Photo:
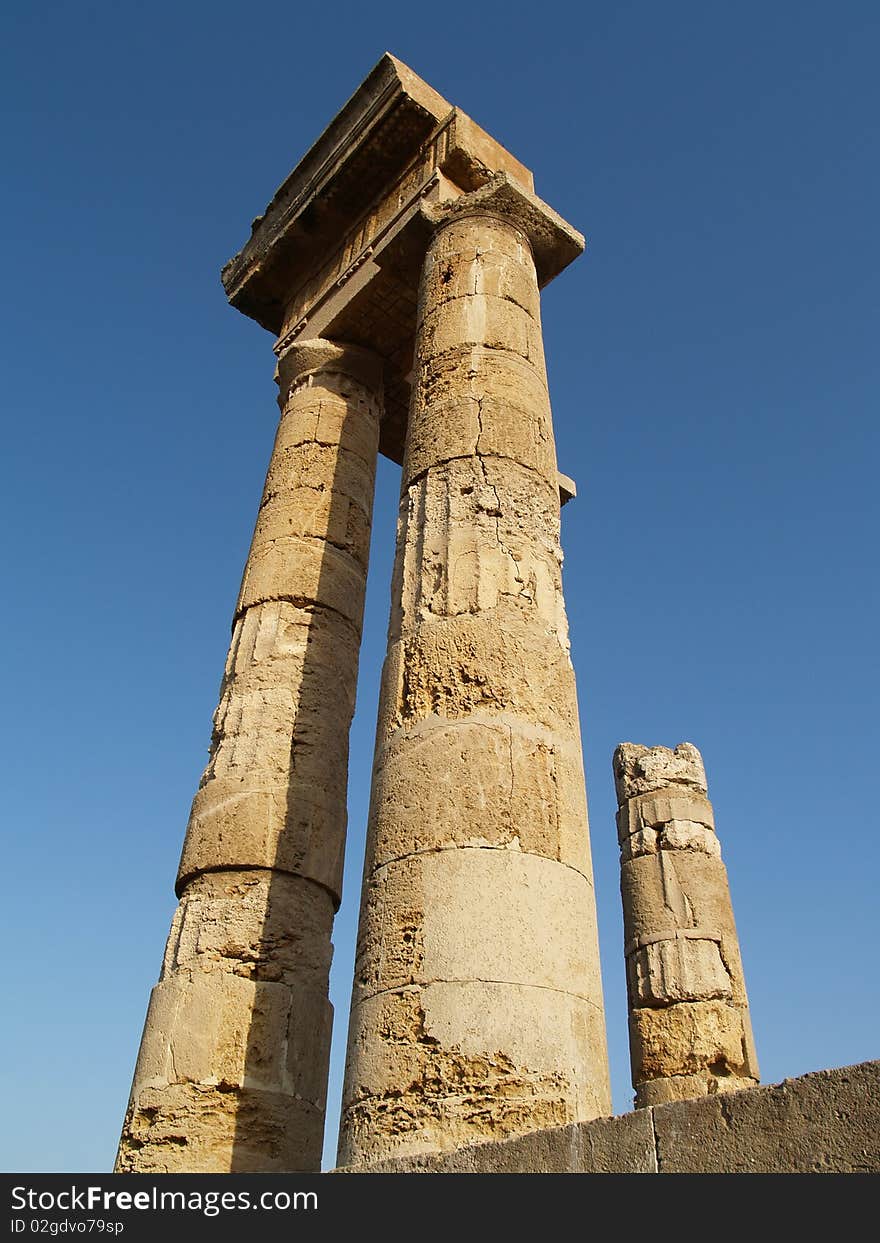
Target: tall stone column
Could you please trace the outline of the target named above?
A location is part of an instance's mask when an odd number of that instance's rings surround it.
[[[684,742],[673,750],[622,743],[614,753],[614,773],[619,805],[617,820],[621,852],[621,882],[630,1020],[632,1079],[638,1107],[754,1086],[759,1080],[745,985],[725,866],[721,859],[701,755],[695,746]]]
[[[278,363],[281,418],[238,603],[207,768],[193,804],[178,876],[178,903],[159,981],[152,993],[116,1166],[118,1171],[153,1172],[304,1171],[320,1169],[332,1015],[328,991],[333,916],[340,899],[346,816],[348,733],[354,707],[382,392],[381,363],[372,353],[315,339],[286,351]]]
[[[432,213],[436,225],[420,282],[415,375],[404,467],[388,651],[383,676],[340,1139],[339,1164],[353,1165],[405,1153],[438,1151],[610,1113],[604,1019],[577,703],[561,586],[557,471],[541,334],[535,251],[545,269],[557,230],[573,233],[550,209],[503,178]]]

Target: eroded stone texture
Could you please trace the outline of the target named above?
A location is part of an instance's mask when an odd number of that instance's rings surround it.
[[[538,200],[501,182],[434,213],[437,226],[422,273],[414,382],[403,478],[388,650],[383,676],[340,1140],[340,1162],[348,1165],[515,1135],[610,1113],[604,1023],[577,705],[562,592],[558,482],[541,338],[538,286],[528,222]]]
[[[334,1172],[338,1174],[609,1173],[677,1174],[682,1173],[877,1173],[880,1165],[880,1061],[813,1073],[770,1087],[754,1087],[733,1093],[685,1100],[693,1092],[675,1093],[688,1079],[655,1080],[658,1096],[636,1112],[561,1128],[536,1131],[514,1139],[465,1146],[446,1153],[417,1154]]]
[[[238,602],[207,767],[193,804],[178,876],[178,904],[159,981],[152,993],[116,1166],[119,1171],[152,1172],[296,1171],[320,1168],[332,1017],[328,991],[333,916],[340,897],[346,818],[348,731],[354,707],[382,388],[382,364],[365,350],[310,340],[283,353],[277,366],[282,414]]]
[[[689,743],[681,743],[674,750],[659,746],[650,748],[630,743],[621,743],[616,750],[614,757],[614,776],[619,803],[637,796],[658,790],[675,789],[680,786],[703,794],[707,793],[706,775],[701,755],[696,747]]]
[[[621,852],[621,883],[630,1019],[630,1048],[637,1107],[752,1087],[759,1081],[743,973],[726,872],[715,832],[702,757],[695,746],[684,742],[673,750],[623,743],[615,751],[614,772],[619,804],[617,820]]]

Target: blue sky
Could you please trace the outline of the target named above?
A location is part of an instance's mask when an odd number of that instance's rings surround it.
[[[737,915],[763,1081],[877,1057],[877,613],[878,201],[879,7],[872,3],[657,3],[370,5],[91,2],[30,4],[12,0],[0,26],[0,90],[4,94],[3,517],[5,695],[2,730],[6,961],[0,1068],[2,1170],[104,1170],[112,1164],[145,1012],[174,905],[172,886],[190,802],[204,764],[235,598],[277,420],[270,335],[226,306],[218,275],[279,183],[387,47],[534,169],[537,192],[589,237],[586,254],[544,294],[544,328],[561,470],[577,478],[580,496],[564,512],[565,583],[582,714],[615,1109],[630,1107],[611,751],[620,739],[702,748]],[[380,469],[358,711],[353,729],[346,894],[337,923],[333,987],[336,1021],[327,1152],[332,1164],[378,684],[387,618],[397,467]]]

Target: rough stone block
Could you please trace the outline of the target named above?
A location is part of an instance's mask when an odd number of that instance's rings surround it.
[[[473,189],[484,183],[487,169],[505,171],[528,191],[532,192],[534,188],[533,174],[494,139],[477,125],[459,109],[455,107],[448,122],[446,153],[441,166],[450,177],[465,189]]]
[[[348,731],[350,716],[341,697],[339,718],[330,720],[313,697],[278,688],[239,689],[237,681],[225,689],[215,716],[211,755],[203,782],[221,778],[239,779],[252,785],[274,786],[287,781],[291,801],[303,796],[311,800],[315,789],[339,792],[345,790],[347,779]],[[307,679],[310,688],[335,689],[336,678],[313,676]]]
[[[877,1172],[880,1168],[880,1061],[821,1071],[772,1086],[667,1105],[653,1111],[660,1173],[774,1173]]]
[[[720,999],[679,1003],[662,1008],[633,1009],[630,1014],[630,1044],[634,1085],[662,1077],[698,1074],[708,1067],[718,1077],[729,1074],[742,1078],[749,1075],[744,1044],[743,1017],[739,1009]]]
[[[259,512],[254,537],[254,546],[259,547],[295,535],[321,542],[325,541],[347,554],[366,572],[369,554],[370,523],[362,510],[351,498],[340,492],[300,487],[287,489],[265,501]]]
[[[717,1082],[708,1071],[697,1074],[672,1076],[640,1082],[636,1090],[636,1107],[640,1110],[657,1105],[665,1104],[674,1101],[695,1099],[709,1094],[710,1086]],[[748,1086],[753,1086],[750,1080]]]
[[[346,818],[344,797],[340,799],[338,791],[297,791],[294,799],[287,784],[262,789],[249,787],[246,781],[217,777],[199,790],[194,800],[178,873],[178,894],[192,877],[202,871],[235,868],[271,868],[294,873],[324,885],[340,898]]]
[[[426,358],[415,378],[412,422],[403,477],[406,485],[426,469],[442,461],[479,452],[482,456],[510,458],[544,474],[555,456],[546,376],[533,362],[511,352],[473,345],[462,346],[437,357]],[[468,424],[455,415],[457,402],[474,403],[476,409],[468,406]]]
[[[465,216],[458,220],[452,219],[434,234],[431,242],[429,262],[440,266],[446,261],[460,257],[469,258],[474,257],[484,249],[490,249],[496,255],[506,259],[515,267],[534,271],[534,262],[528,242],[520,230],[506,221],[486,213],[473,218]],[[424,289],[430,294],[433,288],[427,284]]]
[[[326,1072],[333,1012],[326,995],[326,983],[316,993],[303,988],[292,990],[285,983],[253,980],[223,971],[176,971],[154,987],[132,1092],[187,1082],[224,1090],[245,1088],[303,1099],[323,1111],[326,1092]]]
[[[751,1087],[729,1094],[677,1100],[668,1096],[654,1108],[644,1108],[614,1118],[601,1118],[571,1126],[543,1130],[498,1142],[474,1143],[450,1152],[417,1154],[334,1171],[342,1173],[866,1173],[880,1172],[880,1061],[836,1069],[820,1071],[770,1087]],[[662,1080],[656,1086],[672,1092],[675,1080]]]
[[[558,499],[546,486],[535,486],[535,475],[514,463],[466,457],[431,469],[404,494],[399,521],[400,551],[394,573],[395,600],[390,623],[391,638],[409,634],[426,621],[465,614],[484,617],[486,624],[498,624],[492,615],[500,609],[520,613],[519,625],[554,631],[565,646],[568,638],[561,583],[560,556],[555,534],[558,518]]]
[[[629,798],[661,789],[682,785],[696,790],[705,795],[707,791],[706,775],[701,755],[694,745],[686,742],[678,745],[674,750],[663,747],[647,747],[630,743],[621,743],[615,751],[613,764],[618,800],[622,805]]]
[[[350,402],[328,402],[322,400],[318,409],[315,439],[320,444],[339,444],[340,456],[351,453],[362,459],[372,475],[375,471],[379,437],[379,407],[371,408],[366,415],[363,410],[352,410]]]
[[[439,522],[431,522],[423,506],[414,498],[425,536],[418,570],[405,564],[401,622],[401,632],[405,634],[417,625],[435,618],[493,612],[503,600],[517,607],[524,615],[553,628],[561,612],[561,578],[558,560],[518,532],[510,537],[502,528],[497,494],[481,482],[468,485],[466,503],[461,489],[444,490],[444,511]],[[426,476],[421,485],[422,489],[430,482]]]
[[[478,981],[469,983],[436,983],[423,989],[379,994],[353,1006],[341,1131],[340,1164],[350,1164],[367,1145],[377,1159],[432,1151],[446,1151],[487,1138],[500,1138],[609,1113],[609,1095],[604,1054],[604,1018],[600,1010],[583,1000],[552,990]]]
[[[301,494],[305,503],[309,491],[319,494],[315,501],[323,499],[326,503],[326,512],[334,516],[345,499],[357,508],[368,521],[372,511],[375,465],[365,462],[358,454],[314,441],[290,444],[291,428],[282,420],[268,470],[262,498],[263,507],[270,501]],[[290,532],[322,537],[325,533],[314,521],[304,503],[301,518],[292,510],[293,525]]]
[[[621,887],[624,909],[624,920],[628,938],[657,937],[674,937],[676,930],[698,928],[719,937],[726,934],[735,940],[735,926],[729,898],[726,870],[722,861],[701,851],[662,851],[643,855],[624,862],[621,867]]]
[[[661,849],[684,850],[695,850],[720,858],[720,844],[713,830],[691,820],[674,820],[663,825],[660,831],[658,843]]]
[[[669,822],[677,819],[695,822],[714,830],[714,816],[712,806],[706,796],[683,787],[667,789],[633,797],[621,806],[617,813],[618,837],[621,844],[631,835],[649,828],[659,828]]]
[[[334,610],[353,624],[359,632],[362,620],[365,585],[364,571],[350,555],[332,545],[292,536],[252,545],[234,615],[239,616],[245,609],[270,600],[289,600],[300,605],[311,604]]]
[[[596,1173],[657,1173],[650,1113],[638,1111],[615,1118],[601,1118],[589,1123],[536,1131],[500,1142],[472,1143],[448,1153],[416,1155],[348,1169],[338,1169],[334,1173],[505,1173],[509,1174]]]
[[[321,886],[290,874],[262,871],[207,872],[193,878],[183,895],[174,918],[165,953],[161,979],[179,971],[225,971],[248,978],[282,982],[318,991],[326,986],[332,954],[330,939],[334,910],[330,894]]]
[[[265,1092],[249,1086],[242,1089],[227,1087],[221,1092],[214,1087],[187,1082],[143,1089],[129,1105],[115,1169],[117,1173],[270,1173],[315,1172],[320,1168],[323,1113],[317,1106],[284,1093]]]
[[[282,409],[270,465],[270,480],[294,477],[316,478],[318,465],[322,461],[328,465],[323,475],[325,482],[336,478],[339,463],[347,473],[356,471],[360,462],[360,477],[371,477],[375,471],[379,431],[379,415],[352,410],[349,403],[330,394],[316,395],[312,389],[297,388],[281,403]],[[294,475],[286,475],[282,468],[284,460],[291,463]]]
[[[517,719],[473,716],[452,722],[430,718],[410,732],[393,734],[378,756],[371,807],[368,848],[375,867],[412,853],[459,846],[494,847],[534,854],[561,861],[591,877],[588,829],[581,754],[576,739],[532,728]],[[509,773],[509,780],[498,781],[501,773]]]
[[[461,238],[472,231],[480,233],[486,228],[497,229],[500,221],[515,236],[520,235],[527,244],[535,264],[537,284],[541,288],[583,251],[584,238],[544,203],[522,187],[507,173],[499,172],[471,194],[451,199],[437,205],[423,204],[423,215]]]
[[[279,356],[276,375],[281,393],[285,396],[291,388],[309,394],[312,401],[342,399],[348,409],[355,411],[374,407],[382,398],[384,369],[383,360],[374,351],[317,337],[303,337],[284,348]]]
[[[417,358],[419,366],[421,360],[472,345],[490,349],[504,350],[528,360],[542,373],[546,375],[540,326],[530,314],[514,303],[490,294],[479,294],[469,298],[462,298],[443,303],[427,312],[420,327]]]
[[[594,906],[591,886],[580,873],[537,856],[504,849],[460,848],[410,856],[379,868],[365,886],[362,911],[362,930],[355,970],[355,997],[410,985],[446,981],[491,981],[564,992],[590,1000],[602,995],[595,926],[589,926]]]
[[[626,958],[630,1005],[635,1006],[661,1006],[687,1000],[731,999],[732,984],[722,959],[719,945],[712,940],[676,938],[658,941],[636,950]]]
[[[352,625],[332,610],[301,608],[288,601],[272,601],[252,608],[236,621],[228,654],[221,696],[231,687],[244,691],[263,688],[287,687],[313,715],[329,702],[339,705],[339,719],[350,719],[355,703],[359,646],[357,633]]]
[[[647,829],[633,833],[631,836],[626,836],[621,844],[621,861],[625,862],[645,854],[655,854],[659,848],[658,841],[658,832],[654,829]]]
[[[523,309],[535,322],[540,322],[540,303],[531,253],[518,237],[506,229],[492,230],[491,226],[484,230],[484,239],[476,245],[470,237],[463,238],[450,230],[452,236],[439,236],[433,248],[433,261],[426,269],[423,279],[424,284],[423,305],[432,309],[452,300],[472,298],[487,295],[507,300]]]
[[[513,715],[555,733],[571,736],[577,725],[577,708],[569,655],[554,636],[518,624],[516,609],[501,610],[499,629],[487,626],[482,619],[467,615],[437,621],[421,627],[417,637],[390,644],[383,679],[388,683],[383,695],[378,738],[382,740],[391,732],[434,716],[457,721],[479,711],[491,715]]]
[[[290,989],[282,984],[261,984],[224,972],[183,972],[166,977],[154,987],[134,1081],[135,1090],[186,1081],[243,1086],[246,1066],[251,1074],[251,1049],[262,1067],[254,1076],[257,1087],[277,1083],[283,1069],[277,1059],[285,1041],[290,1004]]]
[[[209,776],[242,778],[249,773],[261,773],[267,784],[276,783],[286,778],[291,768],[291,736],[297,699],[296,689],[281,686],[244,689],[232,685],[225,690],[215,713],[211,757],[207,771]]]

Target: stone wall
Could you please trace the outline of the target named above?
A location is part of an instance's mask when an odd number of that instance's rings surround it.
[[[443,1155],[410,1157],[337,1172],[384,1173],[863,1173],[880,1171],[880,1060],[816,1072],[776,1085],[664,1104],[615,1117],[524,1135],[512,1140],[468,1146]]]

